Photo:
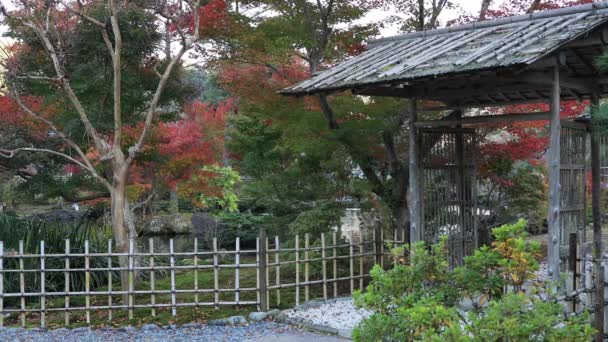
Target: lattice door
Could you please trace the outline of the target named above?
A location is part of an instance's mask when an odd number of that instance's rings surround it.
[[[564,247],[568,246],[570,233],[577,233],[579,242],[586,242],[585,230],[586,222],[586,154],[587,132],[585,125],[571,122],[562,122],[562,126],[560,144],[561,144],[560,155],[561,160],[560,171],[560,231],[561,233],[560,244]],[[561,250],[567,250],[565,247]]]
[[[476,138],[474,129],[440,129],[434,130],[424,129],[420,131],[420,146],[422,217],[423,238],[428,242],[436,243],[441,236],[447,236],[450,261],[451,265],[458,265],[462,263],[464,256],[469,255],[473,252],[477,244],[477,223],[475,209],[475,172]]]

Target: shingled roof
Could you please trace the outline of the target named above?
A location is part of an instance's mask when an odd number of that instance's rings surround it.
[[[530,65],[548,56],[564,45],[584,36],[608,21],[608,0],[591,4],[504,18],[445,28],[406,34],[372,41],[365,52],[346,61],[307,80],[282,91],[284,95],[302,95],[349,89],[373,85],[393,84],[442,76]]]

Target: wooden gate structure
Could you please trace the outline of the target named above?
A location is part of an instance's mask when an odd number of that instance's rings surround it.
[[[447,236],[447,243],[451,265],[457,265],[462,263],[464,256],[469,255],[477,246],[477,227],[475,197],[475,153],[476,147],[475,130],[462,128],[452,129],[423,129],[419,131],[421,155],[421,194],[422,202],[421,211],[422,223],[425,227],[423,237],[426,242],[437,242],[440,236]]]
[[[429,218],[425,194],[424,173],[433,171],[424,169],[425,159],[421,155],[419,134],[425,135],[417,129],[469,127],[485,123],[537,121],[542,120],[549,122],[549,148],[546,155],[549,185],[548,232],[548,271],[552,280],[559,284],[564,263],[560,253],[568,232],[579,231],[583,223],[582,188],[581,148],[582,130],[563,128],[560,118],[561,101],[586,101],[596,106],[602,97],[608,96],[608,76],[600,72],[595,61],[605,50],[608,43],[608,0],[584,5],[491,20],[383,38],[370,42],[364,52],[281,92],[286,95],[295,96],[314,95],[326,100],[329,94],[350,91],[354,95],[403,98],[408,100],[410,241],[419,241],[433,235],[439,225]],[[603,289],[604,281],[600,261],[603,249],[600,205],[600,139],[592,134],[591,151],[594,262],[596,289]],[[527,113],[509,113],[509,106],[532,103],[549,104],[549,112],[538,110]],[[500,115],[479,115],[479,111],[467,113],[468,108],[501,108]],[[427,112],[444,113],[440,120],[423,120],[420,115]],[[328,118],[334,117],[330,105],[323,101],[322,109]],[[604,305],[597,304],[595,315],[597,319],[603,318]],[[599,331],[597,339],[601,340],[603,329],[599,323],[595,326]],[[577,147],[573,155],[569,147]],[[579,239],[586,239],[584,232]],[[340,128],[330,124],[331,129]]]

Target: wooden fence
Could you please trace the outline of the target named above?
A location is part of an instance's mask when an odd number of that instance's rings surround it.
[[[381,233],[374,233],[371,240],[339,237],[336,233],[322,234],[313,240],[310,235],[298,236],[288,243],[281,242],[279,237],[269,238],[262,232],[256,240],[255,249],[241,248],[240,238],[236,239],[233,250],[218,249],[218,240],[213,238],[210,248],[201,248],[198,240],[193,238],[193,249],[187,252],[174,250],[174,242],[170,239],[168,252],[156,251],[152,238],[146,246],[137,245],[132,239],[129,243],[128,253],[117,253],[111,240],[105,244],[105,251],[90,248],[89,241],[75,249],[67,239],[63,251],[49,250],[41,240],[37,251],[26,251],[22,240],[16,248],[9,248],[0,241],[0,324],[30,326],[34,323],[46,328],[51,321],[55,325],[69,325],[77,319],[90,324],[92,314],[110,320],[118,316],[133,319],[135,310],[146,310],[153,318],[163,310],[175,317],[180,312],[179,308],[256,306],[259,310],[292,305],[318,297],[326,299],[351,294],[357,289],[362,289],[366,286],[370,268],[376,263],[383,263],[387,253],[386,243],[403,243],[403,239],[384,240]],[[121,274],[128,279],[128,288],[123,290],[120,285]]]

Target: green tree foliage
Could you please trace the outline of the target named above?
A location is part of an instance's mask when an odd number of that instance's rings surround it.
[[[413,246],[411,262],[396,264],[393,269],[386,271],[377,266],[371,271],[372,281],[365,292],[355,294],[356,305],[372,310],[374,314],[360,324],[354,333],[354,341],[544,341],[589,340],[594,332],[587,321],[588,315],[565,318],[563,305],[550,300],[540,300],[536,293],[547,290],[537,282],[533,282],[538,266],[536,258],[540,248],[539,243],[526,242],[526,222],[520,219],[517,223],[496,228],[493,232],[495,240],[491,247],[483,247],[465,259],[464,265],[450,270],[445,252],[445,240],[434,246],[425,246],[422,242]],[[473,309],[464,313],[458,305],[463,299],[473,302]]]

